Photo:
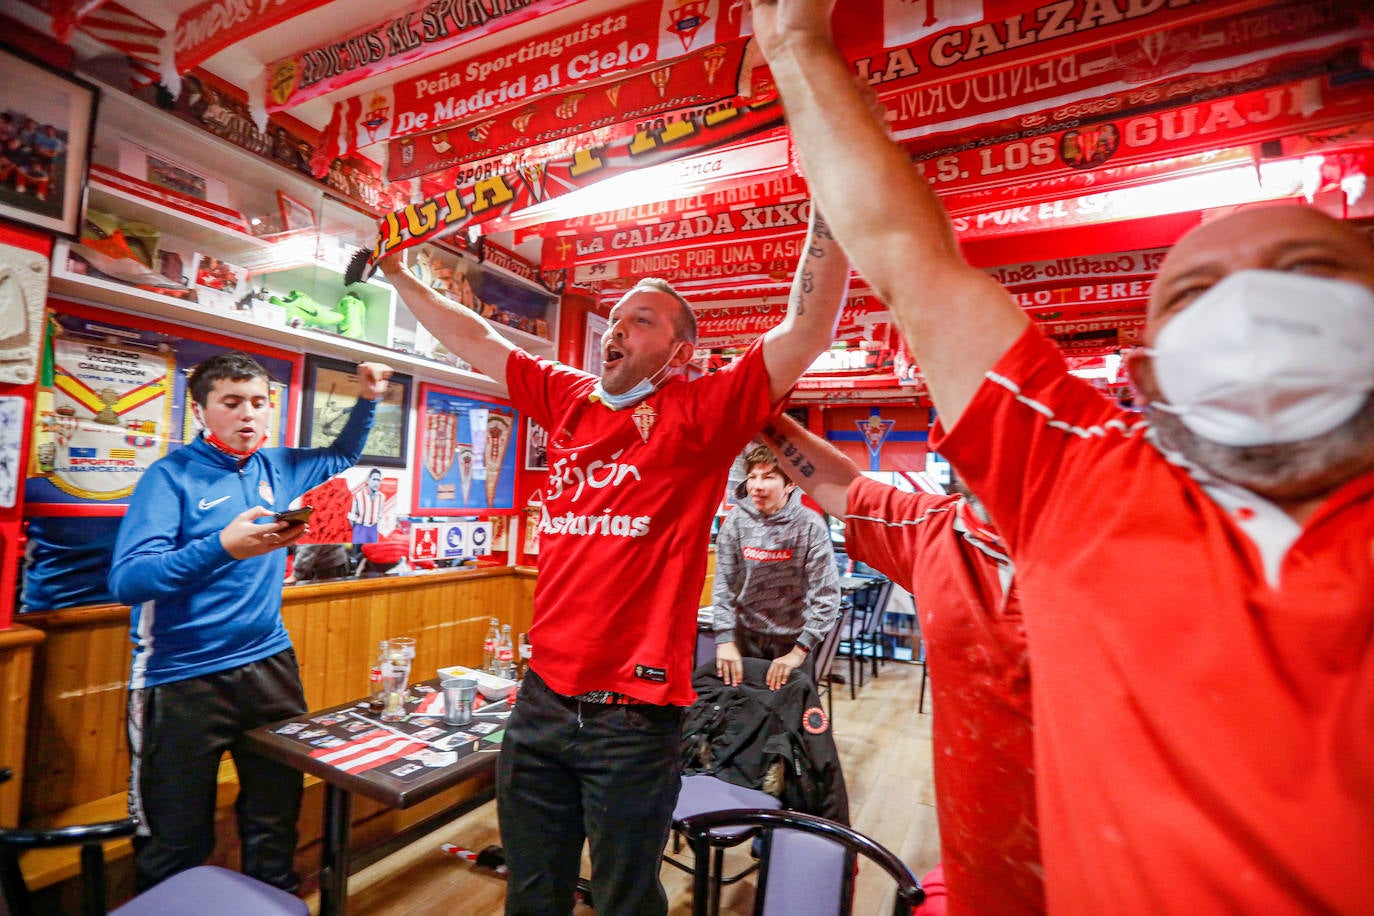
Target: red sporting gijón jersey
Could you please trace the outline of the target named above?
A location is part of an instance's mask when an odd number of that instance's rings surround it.
[[[1153,445],[1144,420],[1070,375],[1058,349],[1032,327],[1001,357],[951,431],[931,439],[987,505],[1014,559],[1033,666],[1037,795],[1049,912],[1058,913],[1374,913],[1374,543],[1374,472],[1339,487],[1302,525],[1257,495],[1224,483]]]
[[[613,690],[655,704],[690,705],[695,695],[690,682],[697,614],[706,568],[710,521],[724,493],[730,464],[773,411],[760,339],[737,361],[713,374],[690,381],[674,380],[634,407],[615,411],[590,398],[596,380],[586,373],[514,351],[506,367],[511,401],[548,431],[548,477],[542,488],[543,508],[539,529],[540,569],[530,633],[532,666],[554,691],[569,696],[595,690]]]
[[[920,619],[932,694],[932,734],[935,794],[949,914],[997,914],[1001,916],[1032,916],[1045,911],[1035,804],[1030,675],[1023,622],[1013,583],[1013,567],[994,531],[980,522],[960,497],[904,492],[861,476],[850,485],[847,495],[846,544],[850,556],[868,563],[912,593]]]

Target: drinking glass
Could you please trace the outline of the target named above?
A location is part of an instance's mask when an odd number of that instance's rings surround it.
[[[402,721],[405,717],[405,707],[410,673],[415,655],[415,639],[410,637],[393,637],[387,641],[387,652],[386,663],[383,668],[383,687],[386,697],[386,703],[380,718],[384,721]]]

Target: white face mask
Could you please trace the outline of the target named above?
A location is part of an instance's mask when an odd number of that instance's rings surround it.
[[[654,393],[667,376],[672,358],[672,356],[661,368],[650,376],[642,379],[628,390],[617,394],[611,394],[603,388],[601,380],[597,380],[591,398],[601,400],[610,410],[620,410],[633,405]]]
[[[1175,414],[1196,435],[1224,446],[1242,447],[1300,441],[1332,431],[1353,416],[1374,388],[1374,291],[1352,282],[1272,270],[1244,270],[1228,275],[1170,320],[1158,334],[1154,348],[1146,351],[1152,357],[1155,377],[1166,402],[1156,402],[1151,406]]]

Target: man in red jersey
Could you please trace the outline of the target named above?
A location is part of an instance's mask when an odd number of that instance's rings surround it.
[[[894,312],[925,376],[940,417],[933,443],[986,503],[1014,559],[1036,681],[1033,699],[1038,804],[1048,906],[1054,912],[1370,912],[1374,904],[1374,519],[1374,246],[1351,227],[1304,206],[1249,208],[1198,227],[1174,246],[1151,289],[1144,350],[1129,361],[1146,413],[1132,414],[1068,373],[1061,356],[993,278],[962,260],[948,218],[929,186],[870,116],[828,31],[832,0],[753,0],[753,25],[783,98],[814,197],[856,265]],[[852,174],[867,175],[883,189],[853,206]]]
[[[1028,916],[1045,911],[1035,813],[1030,683],[1025,634],[1010,560],[977,498],[904,492],[863,476],[856,465],[834,447],[782,414],[765,427],[764,438],[790,476],[829,514],[844,520],[847,553],[879,570],[913,595],[920,619],[932,692],[934,783],[945,889],[927,874],[927,901],[916,911],[924,916],[941,913]]]
[[[786,317],[727,368],[687,383],[680,375],[695,351],[696,321],[688,304],[662,280],[643,279],[614,306],[604,335],[601,377],[533,357],[511,344],[478,315],[426,287],[395,256],[380,264],[412,312],[452,351],[509,389],[511,401],[548,431],[548,473],[539,528],[541,564],[530,636],[533,658],[503,744],[497,779],[499,823],[510,869],[507,914],[570,913],[584,839],[590,841],[593,894],[599,914],[665,914],[668,905],[657,874],[680,784],[679,735],[682,709],[694,700],[691,678],[697,611],[706,566],[710,519],[719,504],[732,461],[831,340],[847,281],[847,269],[813,278],[813,264],[843,257],[823,223],[813,218]]]

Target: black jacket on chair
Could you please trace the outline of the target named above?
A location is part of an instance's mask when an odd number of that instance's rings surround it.
[[[683,775],[708,774],[742,787],[758,789],[778,797],[784,808],[811,813],[848,825],[847,793],[832,730],[811,677],[797,671],[781,689],[772,692],[765,683],[769,660],[744,658],[744,678],[739,686],[726,686],[716,674],[714,660],[700,666],[692,676],[698,699],[687,711],[683,727]]]

